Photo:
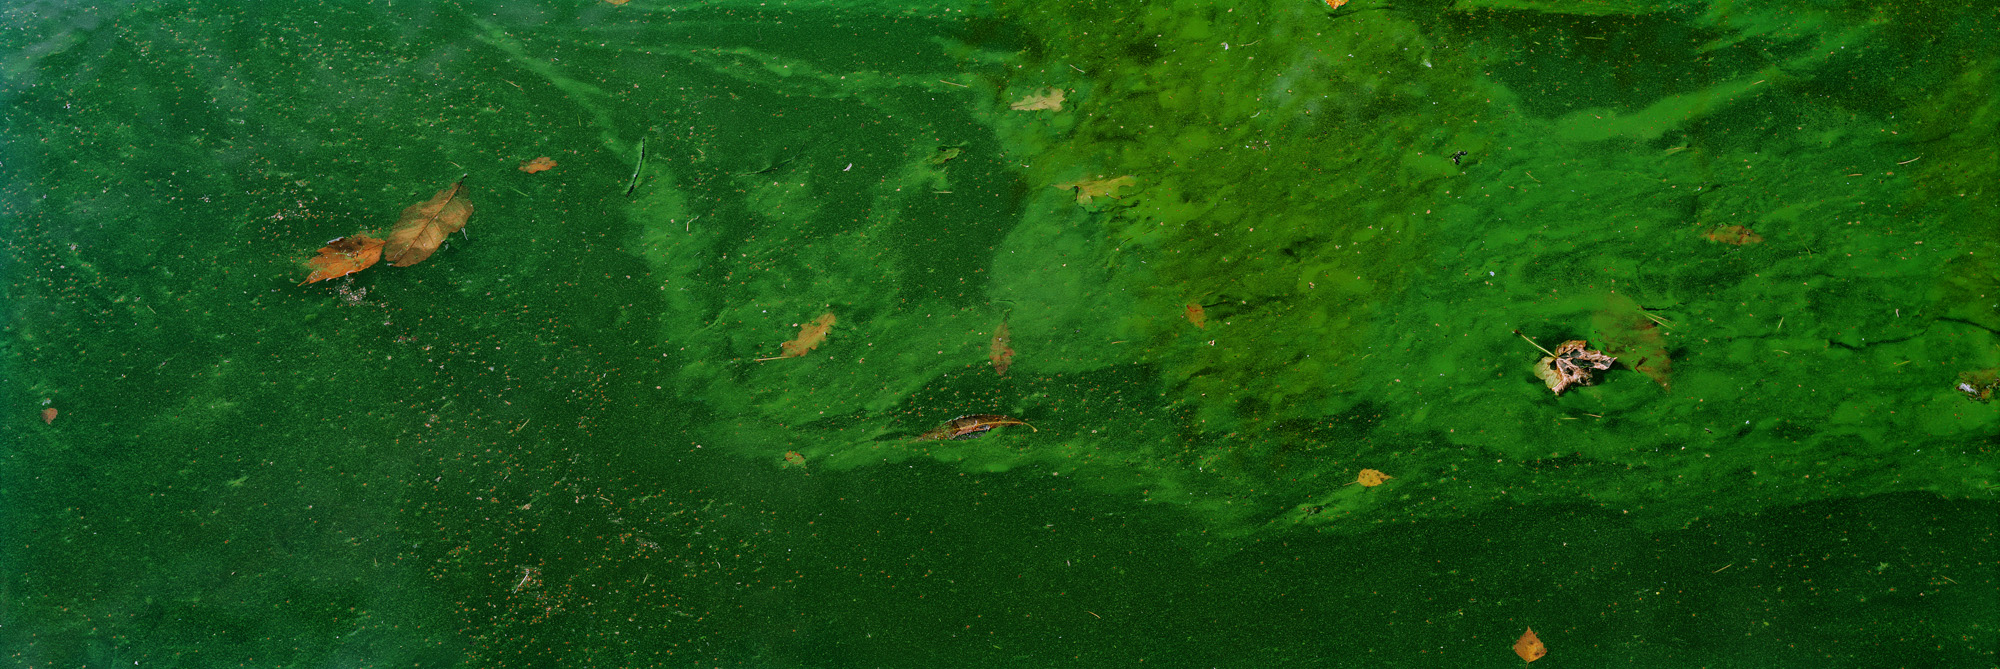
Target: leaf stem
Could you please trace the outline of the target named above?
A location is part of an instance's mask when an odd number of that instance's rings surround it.
[[[1551,357],[1557,357],[1556,354],[1541,346],[1533,340],[1529,338],[1518,330],[1514,330],[1513,333],[1520,337],[1539,350]]]

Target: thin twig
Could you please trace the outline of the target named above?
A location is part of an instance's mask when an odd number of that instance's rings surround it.
[[[629,196],[633,194],[639,184],[645,160],[645,137],[642,137],[638,145],[638,161],[625,194]]]

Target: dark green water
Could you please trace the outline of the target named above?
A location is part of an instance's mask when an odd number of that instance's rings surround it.
[[[2000,361],[2000,18],[1943,4],[1504,0],[1396,3],[1003,3],[999,4],[632,3],[27,5],[4,14],[0,453],[0,658],[21,667],[1028,667],[1519,667],[1510,645],[1531,626],[1550,651],[1535,667],[1993,667],[2000,635],[2000,404],[1978,399]],[[462,174],[476,213],[427,261],[306,285],[303,262],[332,237],[381,231]],[[1620,358],[1595,384],[1551,394],[1526,336],[1544,348],[1579,339]],[[961,414],[1004,414],[1031,422],[960,442],[910,439]],[[838,322],[806,356],[766,360],[824,312]],[[1015,355],[1003,377],[987,357],[1003,322]],[[1009,109],[1054,87],[1062,109]],[[1366,468],[1394,477],[1377,486],[1352,485]]]

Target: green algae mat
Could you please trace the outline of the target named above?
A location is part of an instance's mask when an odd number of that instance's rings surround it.
[[[306,6],[206,3],[24,8],[1,17],[5,321],[0,347],[0,654],[19,666],[910,667],[969,666],[1519,666],[1513,645],[1532,627],[1550,666],[1992,666],[2000,603],[2000,18],[1927,3],[1529,0],[924,4],[634,1]]]

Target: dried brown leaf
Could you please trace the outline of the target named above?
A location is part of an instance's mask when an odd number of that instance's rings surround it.
[[[1537,362],[1535,372],[1553,392],[1559,395],[1570,387],[1577,385],[1589,385],[1595,382],[1590,371],[1609,369],[1616,359],[1599,351],[1587,350],[1585,340],[1571,340],[1565,342],[1553,351],[1554,357],[1544,357]]]
[[[404,210],[398,222],[391,230],[382,254],[393,266],[406,267],[425,260],[440,247],[448,235],[463,228],[473,211],[473,205],[463,196],[466,190],[462,180],[440,191],[429,200],[412,205]]]

